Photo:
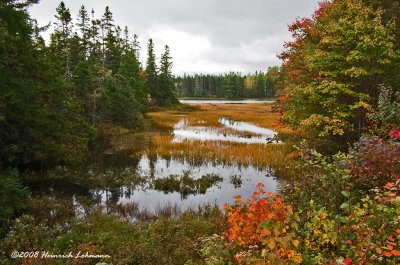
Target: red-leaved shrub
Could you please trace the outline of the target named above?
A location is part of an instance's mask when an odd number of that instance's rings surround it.
[[[356,144],[351,154],[353,158],[349,165],[349,169],[351,170],[351,175],[350,179],[357,187],[367,189],[384,186],[387,182],[392,182],[400,178],[400,143],[395,141],[389,140],[389,141],[376,137],[364,137]]]

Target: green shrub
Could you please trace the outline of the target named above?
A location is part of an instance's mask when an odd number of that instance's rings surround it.
[[[8,170],[10,171],[1,172],[0,175],[0,239],[3,233],[5,224],[12,218],[19,214],[23,213],[28,207],[30,197],[30,193],[27,188],[23,187],[21,183],[19,178],[19,174],[17,170]]]

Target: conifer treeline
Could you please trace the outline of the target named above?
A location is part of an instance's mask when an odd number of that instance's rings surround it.
[[[279,71],[279,67],[270,67],[266,73],[256,71],[255,74],[242,75],[239,73],[233,72],[223,75],[205,75],[201,74],[191,75],[184,75],[175,79],[177,92],[180,97],[201,97],[208,98],[212,97],[223,98],[269,98],[274,97],[276,92],[275,85]]]
[[[149,39],[146,69],[143,69],[139,59],[140,46],[137,35],[133,35],[132,40],[127,26],[123,29],[114,23],[113,15],[108,6],[100,18],[96,18],[93,8],[90,16],[84,5],[80,8],[75,24],[73,21],[69,10],[62,1],[57,9],[55,29],[51,36],[50,51],[52,52],[51,56],[58,64],[59,74],[64,76],[64,80],[73,86],[83,107],[86,116],[90,116],[94,125],[97,119],[102,119],[126,125],[132,125],[139,115],[149,105],[156,105],[163,106],[176,103],[173,88],[171,70],[172,64],[168,46],[165,46],[165,51],[161,57],[160,66],[156,65],[153,42]]]
[[[144,69],[139,60],[140,46],[136,34],[131,39],[127,26],[123,29],[115,24],[112,12],[107,6],[102,17],[97,17],[94,11],[89,12],[82,5],[75,20],[63,1],[56,9],[54,29],[51,33],[49,46],[40,35],[44,28],[39,28],[35,20],[30,17],[27,8],[39,1],[35,0],[22,1],[14,0],[5,0],[0,2],[0,89],[0,169],[11,167],[25,168],[29,166],[50,166],[75,159],[86,149],[96,127],[102,123],[112,123],[135,128],[143,113],[151,106],[164,106],[174,104],[178,101],[173,93],[174,87],[171,71],[172,63],[167,45],[160,61],[157,65],[152,42],[149,39],[147,67]]]

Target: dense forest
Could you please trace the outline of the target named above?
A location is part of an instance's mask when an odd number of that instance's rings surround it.
[[[1,85],[1,168],[16,167],[22,168],[31,166],[42,167],[67,161],[75,157],[88,146],[88,141],[99,123],[109,122],[136,128],[142,115],[149,107],[171,105],[177,103],[174,93],[174,86],[171,72],[172,62],[167,45],[158,65],[155,61],[153,42],[149,39],[147,53],[147,67],[143,68],[139,60],[140,47],[135,34],[132,39],[127,27],[122,29],[114,23],[113,16],[108,6],[100,18],[96,18],[93,9],[90,13],[82,6],[76,19],[73,20],[69,10],[62,1],[56,11],[56,20],[54,29],[51,34],[51,42],[47,46],[39,33],[45,29],[40,27],[27,15],[26,7],[37,1],[22,3],[15,1],[2,1],[1,6]]]
[[[24,2],[13,0],[0,2],[0,43],[1,47],[0,78],[0,150],[1,192],[10,196],[2,196],[0,222],[15,214],[13,205],[19,205],[26,196],[20,194],[17,171],[34,170],[43,170],[59,165],[78,162],[87,150],[100,124],[109,123],[132,128],[139,127],[144,111],[159,106],[169,106],[178,103],[174,93],[174,84],[171,71],[172,64],[168,46],[167,45],[159,63],[155,61],[153,42],[149,40],[147,48],[147,62],[144,68],[139,61],[140,46],[136,35],[131,36],[127,27],[123,29],[114,22],[113,15],[108,6],[101,17],[96,17],[94,10],[88,12],[83,5],[75,19],[62,1],[56,9],[54,29],[51,33],[50,42],[47,46],[40,33],[48,28],[40,28],[34,19],[30,18],[26,8],[37,2],[33,0]]]
[[[175,81],[177,92],[180,97],[193,97],[216,98],[271,98],[275,96],[276,90],[275,85],[278,79],[279,67],[270,67],[266,73],[260,71],[253,74],[243,75],[239,73],[231,72],[224,75],[206,75],[202,74],[196,75],[187,75],[176,77]]]

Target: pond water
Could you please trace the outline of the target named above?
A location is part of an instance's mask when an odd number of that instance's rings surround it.
[[[234,196],[241,194],[243,198],[249,198],[253,193],[258,183],[264,183],[266,192],[276,192],[277,185],[272,172],[268,169],[258,169],[252,166],[243,167],[236,165],[227,165],[210,162],[205,162],[201,164],[193,164],[186,160],[166,159],[159,157],[153,159],[143,156],[140,161],[136,173],[146,180],[143,184],[135,187],[124,186],[119,189],[120,193],[117,203],[139,203],[141,208],[150,209],[154,209],[161,206],[177,204],[183,210],[190,208],[195,208],[200,205],[209,204],[215,204],[222,207],[225,203],[232,203]],[[214,176],[218,176],[217,180],[210,181],[204,184],[202,189],[181,181],[186,176],[193,180],[198,180],[205,176]],[[107,204],[107,191],[103,189],[92,189],[91,194],[101,195],[101,204]],[[177,180],[177,185],[169,181],[171,177]],[[161,185],[157,185],[159,180],[166,180]]]
[[[239,143],[250,144],[263,144],[280,143],[274,140],[274,138],[277,134],[277,132],[246,122],[235,121],[223,117],[219,118],[219,123],[224,126],[222,128],[202,126],[190,126],[188,120],[184,118],[179,121],[174,127],[173,133],[174,137],[173,142],[181,142],[185,140],[214,141],[219,141]],[[250,134],[242,135],[235,133],[229,132],[225,129],[230,129],[237,132],[247,132]],[[199,121],[197,123],[203,123],[205,122]]]
[[[229,165],[217,162],[207,161],[190,161],[183,159],[163,158],[159,156],[151,158],[144,154],[139,161],[132,160],[132,167],[126,166],[126,160],[124,168],[114,169],[109,168],[96,173],[90,172],[80,172],[88,178],[96,174],[101,180],[105,180],[103,187],[87,188],[63,183],[55,185],[41,185],[35,189],[34,196],[49,196],[50,200],[63,204],[62,208],[70,208],[74,210],[76,216],[85,216],[89,214],[95,209],[101,209],[108,213],[115,213],[122,208],[134,206],[140,212],[154,213],[158,209],[170,206],[175,206],[181,211],[206,205],[215,205],[221,207],[226,203],[231,204],[235,195],[240,194],[244,200],[249,199],[253,193],[257,184],[262,182],[265,191],[275,193],[277,189],[277,183],[272,170],[265,168],[259,168],[252,166],[240,166],[235,164]],[[43,215],[54,215],[57,211],[50,208],[46,214],[43,208]],[[121,184],[113,183],[115,178],[122,180]],[[109,166],[113,158],[108,157]]]
[[[124,207],[132,207],[138,211],[153,212],[163,207],[174,205],[181,210],[198,207],[204,205],[216,205],[221,207],[226,203],[232,203],[234,196],[240,194],[244,200],[249,199],[253,193],[257,184],[262,183],[265,187],[265,191],[275,193],[277,189],[277,182],[271,169],[252,166],[243,166],[236,164],[225,164],[216,161],[196,160],[190,160],[186,158],[167,157],[158,155],[149,157],[144,151],[145,147],[138,156],[131,153],[117,153],[113,154],[105,153],[91,165],[69,173],[78,175],[89,184],[84,187],[74,186],[67,189],[63,183],[42,185],[34,191],[34,196],[47,196],[75,210],[76,215],[83,216],[89,213],[96,208],[100,208],[107,212],[114,212]],[[279,143],[273,140],[277,133],[275,131],[246,122],[233,120],[223,117],[218,120],[219,126],[213,127],[207,127],[204,121],[196,121],[195,126],[191,126],[186,116],[182,116],[171,131],[161,132],[167,135],[173,134],[173,142],[189,140],[233,142],[247,144],[263,144]],[[54,210],[50,208],[50,215],[54,214]]]
[[[267,103],[273,103],[276,101],[272,100],[253,99],[235,100],[231,100],[213,99],[182,99],[178,100],[182,103],[189,104],[248,104]]]

